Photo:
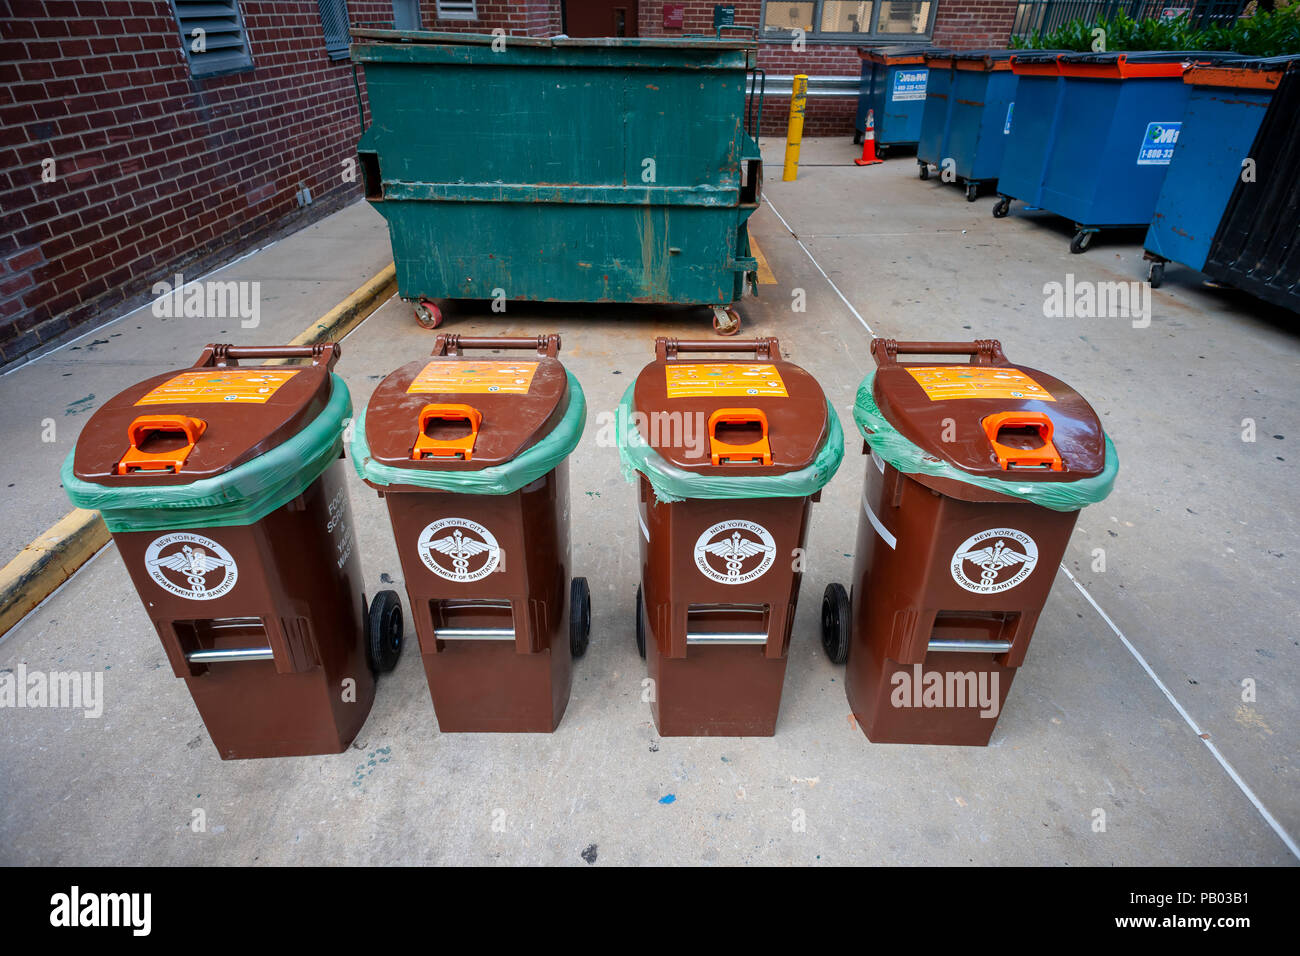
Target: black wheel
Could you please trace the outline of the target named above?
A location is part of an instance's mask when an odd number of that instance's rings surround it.
[[[929,164],[918,160],[920,166],[919,173],[919,178],[922,180],[928,180],[930,176]]]
[[[851,634],[851,607],[849,597],[844,587],[836,582],[826,586],[823,598],[821,615],[822,645],[831,662],[838,665],[844,664],[847,659]]]
[[[1152,289],[1159,288],[1163,282],[1165,267],[1164,261],[1151,261],[1148,273],[1148,281]]]
[[[999,198],[998,202],[994,205],[992,212],[994,218],[1003,218],[1008,215],[1011,199],[1005,196]]]
[[[366,633],[366,652],[369,665],[375,673],[384,673],[394,670],[402,651],[404,626],[401,601],[396,591],[386,590],[378,593],[369,606]]]
[[[966,200],[969,202],[975,202],[978,194],[978,183],[972,182],[968,182],[966,185]]]
[[[570,603],[570,641],[571,653],[574,658],[579,658],[586,652],[589,642],[591,619],[590,591],[586,578],[578,577],[571,580]]]
[[[1086,251],[1090,246],[1094,233],[1080,228],[1075,234],[1070,243],[1070,252],[1074,254],[1080,254]]]
[[[877,158],[882,160],[886,157],[887,147],[882,145],[877,141],[875,151]]]
[[[853,140],[853,145],[861,145],[863,135],[863,131],[855,130]]]
[[[644,660],[646,656],[646,646],[644,622],[644,614],[642,592],[641,586],[638,585],[636,596],[636,621],[635,636],[637,649],[640,657]]]

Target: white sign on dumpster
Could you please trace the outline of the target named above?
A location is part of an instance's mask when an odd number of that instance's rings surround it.
[[[892,97],[894,102],[925,100],[928,77],[928,68],[919,70],[900,70],[894,74]]]
[[[1137,159],[1137,165],[1169,165],[1181,129],[1181,121],[1178,122],[1152,122],[1147,125]]]

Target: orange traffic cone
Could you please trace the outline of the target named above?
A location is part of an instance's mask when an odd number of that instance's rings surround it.
[[[877,158],[875,150],[874,110],[869,110],[863,140],[863,150],[861,158],[854,160],[856,165],[861,166],[879,164],[883,161]]]

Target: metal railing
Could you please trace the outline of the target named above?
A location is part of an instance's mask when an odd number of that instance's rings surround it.
[[[809,76],[807,96],[811,98],[858,98],[860,83],[860,75],[842,76]],[[770,76],[766,77],[765,95],[787,99],[793,94],[793,75]],[[753,79],[751,78],[749,91],[753,93]]]
[[[1091,21],[1103,16],[1110,17],[1123,13],[1136,20],[1172,17],[1182,10],[1191,25],[1198,28],[1218,23],[1229,25],[1238,18],[1248,4],[1248,0],[1020,0],[1011,34],[1013,38],[1027,39],[1034,35],[1053,31],[1075,19]]]

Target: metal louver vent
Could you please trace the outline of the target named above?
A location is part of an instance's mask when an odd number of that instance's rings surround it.
[[[189,61],[192,76],[209,76],[238,71],[252,66],[252,60],[237,0],[172,0],[183,48]]]
[[[477,19],[476,6],[475,0],[438,0],[436,7],[436,14],[438,18],[468,20]]]
[[[346,0],[317,0],[320,17],[324,33],[327,54],[333,59],[346,59],[349,55],[349,21]]]

